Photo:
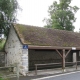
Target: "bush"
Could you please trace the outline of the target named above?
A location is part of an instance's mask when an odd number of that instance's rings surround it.
[[[0,40],[0,51],[3,51],[5,42],[7,40]]]

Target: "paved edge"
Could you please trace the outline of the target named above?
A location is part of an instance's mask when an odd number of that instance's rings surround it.
[[[56,77],[65,75],[72,74],[79,72],[80,72],[80,71],[78,71],[74,72],[67,73],[56,75],[45,77],[41,78],[31,79],[32,80],[43,80],[44,79]]]

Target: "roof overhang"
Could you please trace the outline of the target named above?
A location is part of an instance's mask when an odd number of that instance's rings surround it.
[[[28,48],[31,49],[48,49],[46,50],[55,49],[53,50],[57,49],[61,49],[62,51],[62,49],[71,50],[69,49],[74,50],[80,50],[80,47],[62,47],[50,46],[38,46],[28,45]]]

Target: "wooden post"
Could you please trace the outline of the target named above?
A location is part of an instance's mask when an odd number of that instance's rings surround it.
[[[78,64],[77,59],[77,53],[76,56],[76,71],[77,69],[77,65],[78,67],[77,62]]]
[[[65,49],[63,49],[63,73],[65,70]]]
[[[77,69],[77,60],[76,62],[76,71]]]
[[[37,65],[35,65],[35,75],[37,75]]]

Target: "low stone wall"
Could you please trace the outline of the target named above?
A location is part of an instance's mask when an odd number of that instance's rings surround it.
[[[5,52],[0,52],[0,67],[5,66]]]

